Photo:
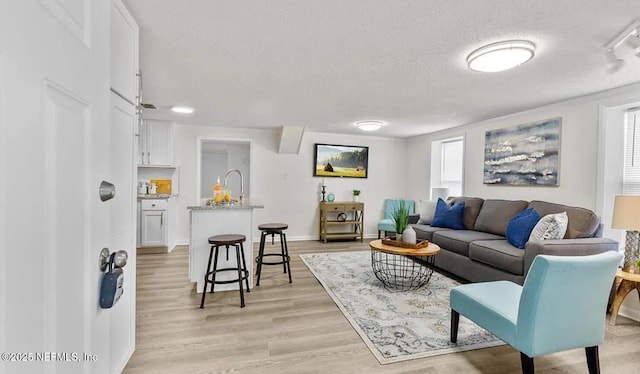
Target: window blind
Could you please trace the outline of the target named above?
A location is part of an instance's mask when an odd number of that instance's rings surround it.
[[[441,186],[449,188],[451,196],[459,196],[462,194],[463,164],[463,152],[464,146],[462,138],[451,141],[446,141],[442,143],[441,178]]]
[[[624,161],[623,186],[623,195],[640,195],[640,110],[636,108],[626,113],[625,124],[625,138]]]

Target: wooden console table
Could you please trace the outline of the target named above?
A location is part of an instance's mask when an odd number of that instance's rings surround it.
[[[319,202],[320,218],[319,225],[320,239],[326,243],[328,239],[360,239],[361,243],[363,241],[364,219],[364,203],[360,202],[338,201],[334,202]],[[344,220],[338,220],[339,213],[345,213]]]

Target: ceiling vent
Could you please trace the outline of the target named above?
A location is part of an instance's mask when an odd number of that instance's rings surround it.
[[[280,154],[298,154],[300,149],[302,139],[304,132],[304,126],[283,126],[282,128],[280,140],[279,151]]]

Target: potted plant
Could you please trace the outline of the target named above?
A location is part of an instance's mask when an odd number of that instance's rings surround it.
[[[358,197],[359,197],[361,191],[358,189],[354,189],[352,190],[353,200],[354,202],[358,201]]]
[[[408,217],[409,213],[406,204],[405,200],[400,200],[398,207],[392,211],[392,219],[394,223],[396,231],[396,241],[402,241],[402,235],[403,231],[407,228],[408,224]]]

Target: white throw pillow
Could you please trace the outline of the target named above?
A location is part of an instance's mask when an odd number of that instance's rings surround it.
[[[418,213],[420,214],[420,218],[418,222],[419,224],[423,224],[427,225],[430,224],[433,220],[437,203],[436,201],[430,201],[420,200],[418,203]]]
[[[561,213],[545,215],[536,225],[532,231],[529,240],[540,240],[563,239],[567,230],[568,222],[568,217],[566,212]]]

